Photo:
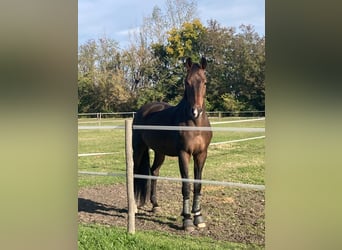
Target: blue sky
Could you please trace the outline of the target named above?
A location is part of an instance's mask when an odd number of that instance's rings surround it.
[[[95,39],[106,36],[119,42],[120,48],[125,48],[129,42],[129,33],[133,30],[137,29],[141,24],[144,17],[151,14],[154,6],[157,5],[163,8],[165,1],[161,0],[78,0],[78,33],[79,45],[90,39]],[[208,19],[216,19],[222,26],[239,28],[237,27],[242,24],[251,24],[260,35],[265,35],[265,0],[197,0],[197,6],[199,15],[203,24],[206,25]]]

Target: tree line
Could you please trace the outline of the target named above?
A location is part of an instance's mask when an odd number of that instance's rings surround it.
[[[119,45],[115,40],[105,37],[94,40],[90,40],[79,46],[78,57],[78,112],[112,112],[137,110],[141,105],[151,101],[161,101],[177,104],[183,94],[185,73],[184,62],[187,57],[191,57],[193,61],[199,61],[203,55],[208,60],[207,75],[207,94],[206,107],[208,111],[230,111],[253,110],[263,111],[265,107],[265,37],[258,35],[250,25],[241,25],[238,29],[234,27],[223,27],[215,20],[209,20],[206,26],[201,23],[197,16],[196,2],[184,0],[166,0],[166,6],[164,10],[156,6],[150,15],[144,18],[142,26],[139,31],[133,34],[129,46],[125,49],[120,49]]]

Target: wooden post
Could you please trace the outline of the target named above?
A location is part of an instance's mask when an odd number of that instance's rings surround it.
[[[125,122],[125,141],[126,163],[126,180],[127,190],[128,212],[128,220],[127,227],[128,233],[133,234],[135,233],[135,209],[134,188],[134,184],[133,165],[132,144],[132,120],[130,119],[126,119]]]

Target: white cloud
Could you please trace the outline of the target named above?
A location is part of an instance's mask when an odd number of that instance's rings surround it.
[[[134,28],[126,29],[116,32],[116,34],[121,36],[125,36],[129,35],[133,33],[139,32],[140,27],[136,27]]]

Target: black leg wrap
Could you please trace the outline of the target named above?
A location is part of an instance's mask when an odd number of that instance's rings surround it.
[[[192,209],[192,211],[190,212],[194,213],[199,212],[201,210],[200,201],[200,195],[198,195],[194,197]]]
[[[189,215],[190,217],[190,201],[189,199],[185,199],[184,201],[183,199],[183,210],[181,215],[185,217],[185,215]]]

